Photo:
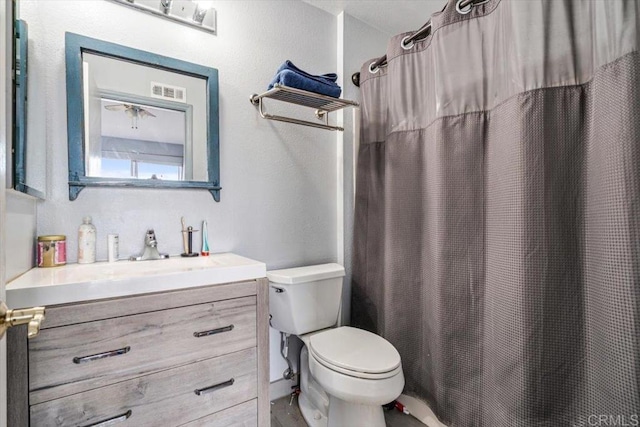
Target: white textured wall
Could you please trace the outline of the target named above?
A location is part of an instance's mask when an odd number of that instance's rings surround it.
[[[98,231],[97,258],[106,259],[106,234],[119,232],[121,256],[141,251],[145,229],[155,228],[161,251],[176,254],[181,253],[180,217],[199,228],[202,220],[208,220],[211,251],[230,251],[266,262],[268,269],[336,261],[336,140],[333,132],[262,120],[248,100],[251,94],[263,91],[277,68],[287,58],[313,73],[333,72],[336,68],[336,21],[334,16],[299,1],[217,1],[218,35],[214,36],[103,0],[59,1],[21,1],[21,18],[42,24],[29,26],[33,50],[40,60],[32,62],[32,77],[45,80],[46,91],[31,94],[30,102],[47,104],[47,200],[38,205],[38,234],[66,234],[68,238],[68,259],[74,261],[77,255],[76,232],[83,216],[91,214]],[[207,191],[85,188],[74,203],[68,200],[65,70],[64,63],[64,31],[73,32],[217,68],[220,84],[221,166],[222,202],[216,203]],[[283,367],[276,348],[272,348],[272,380],[280,377]]]
[[[37,2],[37,13],[47,18],[39,28],[31,25],[30,34],[46,68],[41,76],[47,79],[46,93],[32,94],[31,102],[47,102],[47,153],[48,157],[47,200],[40,205],[38,220],[38,234],[60,233],[69,235],[69,260],[76,260],[77,247],[73,237],[84,215],[92,215],[99,234],[98,259],[106,259],[106,233],[120,233],[121,254],[126,255],[140,251],[146,227],[155,228],[161,250],[174,254],[181,253],[180,217],[184,215],[188,223],[198,226],[201,220],[208,219],[211,244],[214,251],[234,251],[266,262],[270,268],[335,260],[335,141],[331,132],[262,120],[248,101],[249,94],[263,90],[280,63],[288,57],[307,70],[321,72],[335,70],[335,18],[301,2],[230,1],[217,3],[219,36],[214,36],[170,22],[103,0],[70,1]],[[218,68],[220,77],[221,166],[222,203],[215,203],[207,191],[86,188],[73,203],[68,200],[67,171],[66,97],[64,63],[64,31],[69,31]],[[22,0],[22,15],[28,22],[27,1]]]
[[[6,190],[5,236],[4,245],[6,257],[6,268],[5,279],[9,281],[24,273],[33,267],[35,260],[36,230],[36,199],[32,197],[13,190]],[[20,307],[10,307],[15,309]]]

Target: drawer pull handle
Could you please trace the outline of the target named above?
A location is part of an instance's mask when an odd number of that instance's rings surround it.
[[[233,377],[230,380],[205,388],[195,390],[195,394],[199,396],[207,394],[217,390],[220,389],[233,385],[235,381]]]
[[[81,357],[74,357],[73,360],[74,363],[77,364],[94,361],[106,358],[125,354],[129,352],[131,348],[128,345],[127,347],[119,349],[97,354]]]
[[[120,422],[125,421],[132,415],[132,410],[130,410],[125,413],[96,423],[85,426],[86,427],[104,427],[112,425]]]
[[[220,333],[232,331],[234,329],[234,325],[232,323],[231,325],[215,329],[199,332],[194,332],[194,337],[198,338],[212,335]]]

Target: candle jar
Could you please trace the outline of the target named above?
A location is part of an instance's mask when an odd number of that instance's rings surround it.
[[[37,257],[37,267],[52,267],[61,266],[66,264],[66,235],[46,235],[44,236],[38,236]]]

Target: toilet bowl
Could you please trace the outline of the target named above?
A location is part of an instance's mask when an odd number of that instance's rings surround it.
[[[328,395],[327,425],[331,427],[336,426],[351,426],[384,427],[385,423],[382,405],[391,402],[400,395],[404,386],[404,378],[398,352],[388,341],[370,332],[350,327],[340,327],[301,337],[308,351],[308,366],[302,367],[309,370],[313,378]]]
[[[300,367],[301,387],[299,406],[305,420],[311,427],[384,427],[385,423],[382,405],[391,402],[401,394],[404,384],[400,355],[391,343],[376,334],[352,327],[335,327],[341,301],[344,268],[337,264],[323,264],[268,272],[270,301],[271,326],[284,333],[297,335],[305,345],[302,350]]]

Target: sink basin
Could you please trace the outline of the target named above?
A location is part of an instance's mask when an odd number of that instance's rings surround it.
[[[224,253],[201,257],[192,258],[172,257],[166,260],[148,261],[119,261],[115,263],[100,262],[92,264],[70,264],[62,267],[46,268],[34,268],[6,285],[7,304],[13,308],[59,304],[155,292],[166,291],[217,284],[257,279],[266,276],[266,267],[263,263],[231,253]]]

